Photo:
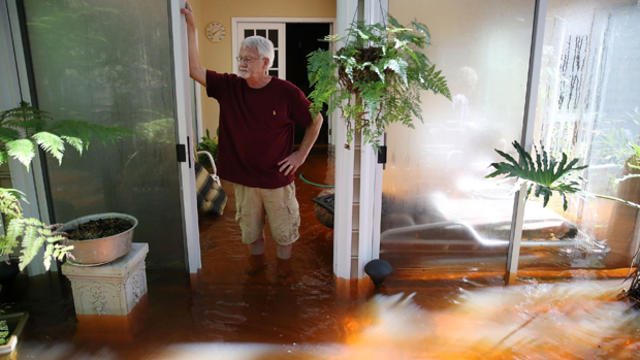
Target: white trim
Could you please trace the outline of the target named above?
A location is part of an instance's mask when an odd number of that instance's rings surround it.
[[[369,261],[373,260],[372,255],[373,251],[373,232],[376,223],[380,224],[380,218],[374,219],[375,201],[376,196],[374,192],[376,188],[377,153],[373,145],[369,144],[366,145],[361,142],[360,150],[360,179],[359,212],[358,267],[357,275],[359,279],[365,276],[364,271],[364,267]]]
[[[36,218],[45,223],[50,223],[51,220],[49,216],[45,185],[41,159],[37,152],[36,155],[29,167],[29,171],[20,163],[14,160],[9,161],[10,174],[13,187],[21,191],[25,194],[25,198],[31,200],[28,202],[21,201],[23,213],[26,217],[31,217]],[[11,27],[10,31],[13,40],[15,64],[17,68],[17,78],[19,82],[20,90],[16,89],[23,100],[31,103],[31,97],[26,60],[24,56],[24,50],[17,7],[15,1],[8,1],[8,17]],[[26,273],[30,276],[40,275],[46,272],[42,261],[44,252],[44,249],[40,249],[38,256],[26,267]],[[51,270],[58,271],[55,262],[51,265]]]
[[[194,159],[193,147],[197,139],[192,139],[193,135],[191,104],[191,80],[189,76],[187,39],[186,24],[180,13],[180,8],[184,1],[178,0],[170,0],[171,38],[172,42],[175,83],[177,130],[177,142],[187,145],[187,162],[179,163],[181,191],[181,202],[183,214],[183,222],[186,250],[186,263],[189,273],[196,273],[201,267],[201,261],[195,179],[195,173],[193,169]]]
[[[344,145],[346,142],[346,127],[343,121],[340,121],[335,132],[336,139],[335,152],[335,189],[334,212],[334,229],[333,266],[334,274],[338,277],[346,279],[351,279],[351,255],[353,204],[353,185],[354,151],[345,149]],[[342,119],[342,114],[337,109],[336,118]]]
[[[536,0],[533,23],[531,51],[530,55],[528,80],[526,92],[522,134],[520,143],[530,152],[532,146],[535,121],[535,116],[539,83],[541,68],[542,51],[544,40],[544,31],[546,16],[547,0]],[[524,183],[514,197],[514,203],[507,259],[505,279],[506,284],[511,284],[515,282],[518,270],[520,247],[524,217],[525,195],[526,191]]]
[[[232,17],[232,29],[234,29],[237,22],[251,22],[274,23],[330,23],[335,24],[336,18],[297,17]]]
[[[331,118],[332,123],[332,135],[334,140],[335,158],[335,183],[333,253],[333,268],[335,276],[345,279],[351,279],[351,275],[353,210],[354,154],[354,150],[345,149],[346,137],[346,125],[338,108]],[[350,0],[336,0],[336,12],[335,33],[343,35],[351,23],[352,15],[357,7],[357,2]],[[342,45],[336,44],[337,48]]]
[[[196,123],[196,140],[195,144],[197,144],[204,135],[204,127],[202,117],[202,101],[201,90],[199,85],[196,81],[192,80],[191,85],[194,96],[195,106],[195,111],[194,111],[196,118],[195,125]],[[196,35],[196,46],[199,46],[198,42],[198,38]]]

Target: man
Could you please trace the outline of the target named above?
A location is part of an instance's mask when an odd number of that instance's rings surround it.
[[[313,120],[309,111],[309,101],[300,90],[290,82],[268,75],[267,70],[272,65],[274,57],[273,43],[263,37],[253,36],[244,40],[238,55],[238,74],[223,74],[203,68],[200,64],[198,50],[196,46],[194,17],[190,6],[187,2],[185,8],[180,10],[187,22],[190,76],[205,87],[209,96],[217,99],[220,105],[219,138],[217,166],[220,177],[233,183],[237,206],[236,219],[242,229],[242,242],[248,244],[251,255],[262,255],[264,251],[264,236],[265,214],[268,219],[272,236],[276,244],[278,259],[290,259],[292,245],[299,237],[298,229],[300,221],[299,209],[295,194],[294,173],[304,163],[313,144],[317,138],[323,121],[320,114]],[[294,124],[306,128],[299,150],[293,151]]]

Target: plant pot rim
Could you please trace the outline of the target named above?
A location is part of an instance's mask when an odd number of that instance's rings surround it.
[[[84,216],[77,218],[65,223],[59,230],[60,231],[66,232],[80,225],[88,222],[94,220],[117,218],[126,219],[132,222],[132,226],[126,230],[122,232],[108,236],[99,238],[82,240],[72,239],[67,239],[71,243],[78,242],[82,242],[84,243],[94,241],[98,241],[107,238],[115,237],[132,231],[136,228],[138,224],[138,220],[133,216],[128,214],[113,212],[109,212],[105,213],[100,213],[92,214]]]
[[[5,320],[10,321],[17,318],[17,323],[15,327],[10,334],[9,341],[4,345],[0,345],[0,356],[6,355],[11,353],[15,350],[20,336],[29,317],[29,312],[17,312],[15,313],[11,313],[0,315],[0,320]]]

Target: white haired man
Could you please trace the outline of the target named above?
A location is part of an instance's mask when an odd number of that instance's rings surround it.
[[[264,251],[264,236],[265,214],[268,219],[279,259],[290,259],[292,245],[299,237],[298,229],[300,222],[299,208],[295,196],[294,173],[304,162],[319,133],[323,120],[320,113],[314,120],[309,111],[310,103],[301,90],[291,83],[268,75],[267,71],[274,61],[273,43],[263,37],[253,36],[244,40],[238,55],[238,75],[217,73],[201,66],[195,40],[194,16],[190,6],[187,2],[185,8],[181,9],[187,22],[190,76],[206,88],[208,96],[217,99],[220,105],[219,138],[217,166],[220,177],[233,183],[237,207],[236,220],[242,229],[242,242],[248,245],[251,255],[262,255]],[[294,124],[306,128],[302,142],[297,150],[293,152]]]

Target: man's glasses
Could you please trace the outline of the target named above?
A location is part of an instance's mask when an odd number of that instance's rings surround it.
[[[259,59],[248,57],[242,57],[238,56],[235,58],[238,63],[249,63],[254,61],[259,60]]]

